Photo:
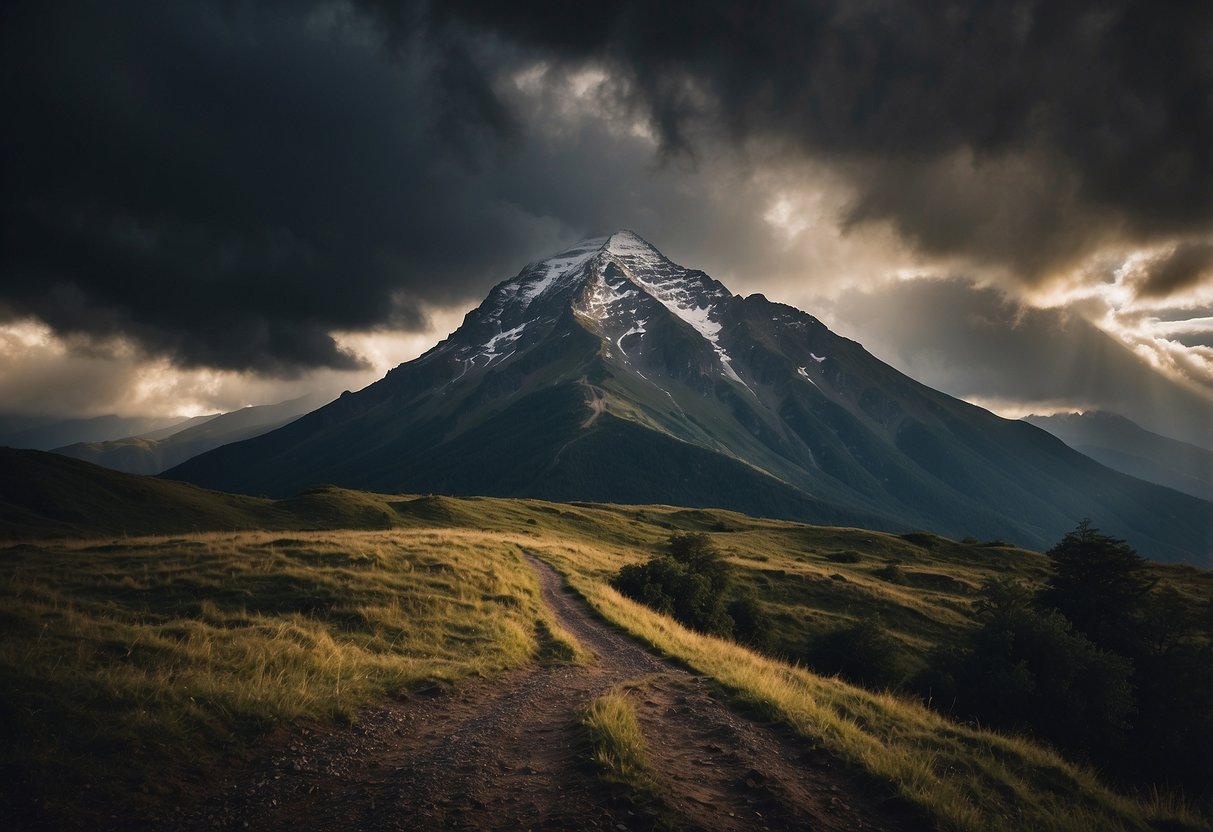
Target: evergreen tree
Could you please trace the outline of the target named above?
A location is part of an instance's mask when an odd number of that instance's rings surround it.
[[[1136,637],[1135,629],[1142,617],[1142,610],[1153,583],[1147,575],[1145,561],[1125,542],[1102,534],[1085,519],[1046,554],[1052,559],[1053,572],[1039,598],[1040,605],[1058,610],[1075,628],[1102,648],[1133,656],[1132,643]]]
[[[1024,586],[1009,582],[987,583],[977,610],[981,626],[970,634],[966,645],[959,650],[942,650],[932,657],[930,669],[918,679],[916,686],[956,713],[1001,728],[1030,731],[1071,752],[1092,760],[1104,760],[1123,744],[1134,710],[1131,661],[1101,649],[1080,633],[1055,609],[1040,610],[1031,605],[1032,595]]]

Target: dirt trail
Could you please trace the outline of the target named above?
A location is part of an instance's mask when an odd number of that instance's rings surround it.
[[[633,697],[663,793],[667,819],[679,828],[720,830],[749,829],[888,830],[909,828],[903,817],[871,806],[876,801],[805,744],[739,716],[710,698],[711,684],[660,659],[598,621],[551,567],[528,556],[540,579],[542,594],[565,629],[598,658],[595,666],[527,667],[494,678],[390,704],[364,716],[355,727],[287,738],[249,769],[233,774],[201,808],[154,820],[169,828],[283,830],[575,829],[598,830],[649,829],[654,820],[634,813],[587,766],[576,711],[594,697],[623,682],[635,682]]]

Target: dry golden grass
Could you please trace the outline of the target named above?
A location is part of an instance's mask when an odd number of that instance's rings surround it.
[[[603,550],[552,539],[540,542],[539,553],[567,575],[572,586],[604,617],[663,653],[720,682],[742,702],[783,723],[810,742],[820,745],[869,775],[885,781],[904,797],[927,810],[940,829],[980,832],[987,830],[1147,830],[1162,824],[1178,824],[1180,828],[1208,829],[1207,822],[1183,803],[1161,795],[1132,798],[1107,789],[1090,770],[1072,765],[1050,750],[1023,739],[958,725],[908,699],[868,691],[759,655],[728,641],[698,634],[618,594],[601,579],[604,564],[613,558]]]
[[[490,675],[530,660],[578,660],[583,655],[540,604],[537,581],[520,556],[520,548],[535,550],[555,565],[601,614],[655,648],[712,677],[745,702],[920,805],[946,830],[1040,830],[1144,829],[1167,822],[1207,829],[1199,816],[1166,794],[1134,799],[1112,792],[1089,772],[1028,741],[956,725],[909,700],[863,690],[695,633],[615,594],[605,583],[623,564],[649,558],[673,531],[707,531],[793,635],[876,613],[906,642],[921,647],[947,641],[971,625],[972,590],[989,577],[1010,576],[1038,582],[1045,566],[1038,554],[933,541],[925,548],[891,535],[750,519],[729,512],[480,499],[374,497],[376,511],[391,512],[396,528],[388,531],[215,533],[125,540],[23,543],[0,548],[0,678],[3,730],[13,740],[0,750],[0,772],[79,784],[112,772],[113,788],[128,788],[185,759],[204,767],[284,721],[354,719],[360,709],[410,686]],[[614,749],[627,747],[626,717],[604,703],[599,714]],[[1210,595],[1210,576],[1166,574],[1197,601]],[[909,587],[883,580],[878,573],[892,560],[926,586]],[[357,508],[371,497],[340,493]]]
[[[4,727],[13,740],[0,753],[0,766],[44,782],[140,781],[183,758],[204,766],[284,720],[353,720],[360,708],[413,686],[493,674],[536,657],[574,658],[577,652],[539,601],[537,581],[514,547],[482,533],[436,530],[409,532],[235,533],[18,546],[0,549],[0,618],[7,634],[0,644],[0,686],[5,692]]]
[[[591,701],[582,712],[581,721],[589,736],[593,758],[607,776],[642,792],[651,788],[651,775],[647,759],[647,747],[634,706],[623,689],[613,689]]]

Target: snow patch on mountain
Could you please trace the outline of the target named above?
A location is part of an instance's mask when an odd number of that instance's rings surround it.
[[[638,320],[633,326],[617,338],[616,343],[618,349],[626,359],[628,356],[622,345],[623,339],[633,334],[642,335],[646,333],[645,325],[647,324],[647,320]]]
[[[486,366],[499,356],[501,350],[514,344],[522,335],[528,325],[535,321],[529,321],[516,327],[499,333],[491,337],[485,344],[483,348],[473,359],[483,356],[487,358]]]
[[[669,263],[655,248],[631,231],[624,230],[615,233],[605,240],[605,250],[614,255],[636,258],[643,258],[655,261]]]
[[[719,359],[724,376],[744,386],[754,395],[753,391],[732,367],[732,358],[720,343],[721,324],[712,318],[716,307],[709,299],[713,295],[706,292],[689,278],[686,271],[675,266],[650,245],[631,232],[623,231],[613,235],[607,240],[606,251],[614,256],[629,278],[678,317],[690,325],[711,344]]]
[[[525,269],[523,280],[516,284],[517,288],[512,298],[520,301],[527,307],[554,286],[561,282],[561,278],[574,275],[589,261],[602,250],[608,238],[592,238],[584,241],[569,249],[543,261],[533,264]]]
[[[627,359],[623,340],[631,335],[644,335],[647,321],[636,321],[637,300],[646,293],[708,340],[719,361],[721,375],[755,393],[733,367],[733,359],[720,341],[719,302],[731,297],[726,291],[674,264],[636,234],[622,230],[610,236],[588,239],[554,256],[527,266],[514,280],[499,286],[493,307],[484,310],[482,319],[503,328],[527,315],[534,302],[574,286],[587,285],[577,312],[609,326],[614,336],[614,346]],[[489,364],[501,358],[519,340],[526,323],[494,334],[472,358],[474,362],[483,357]],[[613,262],[627,279],[610,281],[606,267]]]

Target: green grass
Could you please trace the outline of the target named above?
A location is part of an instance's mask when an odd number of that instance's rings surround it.
[[[283,721],[350,721],[363,707],[422,684],[449,683],[467,676],[488,676],[533,659],[570,660],[578,653],[539,601],[537,580],[514,548],[485,535],[451,530],[410,533],[249,533],[11,546],[0,550],[0,618],[6,635],[0,646],[0,689],[4,690],[2,767],[9,783],[54,784],[67,797],[86,788],[97,800],[166,779],[166,771],[210,767]]]
[[[636,710],[624,689],[613,689],[591,701],[582,711],[581,722],[587,732],[591,746],[593,759],[608,778],[642,792],[652,790],[652,776],[647,759],[647,746],[637,718]]]
[[[781,722],[813,744],[821,746],[870,777],[881,780],[905,798],[926,810],[941,830],[959,830],[1144,830],[1170,823],[1183,828],[1208,828],[1207,822],[1181,802],[1159,795],[1138,799],[1105,788],[1092,771],[1071,764],[1048,749],[1024,739],[957,725],[909,699],[867,691],[754,653],[728,641],[697,634],[615,592],[594,574],[608,554],[552,541],[541,553],[568,575],[570,582],[601,615],[661,652],[718,681],[744,705]]]
[[[1048,572],[1042,555],[997,545],[754,519],[729,511],[479,498],[379,495],[326,487],[286,502],[241,498],[121,474],[82,488],[69,459],[43,495],[52,509],[18,510],[0,499],[0,535],[27,539],[0,547],[0,712],[0,773],[10,789],[52,783],[67,798],[88,789],[97,805],[183,770],[206,771],[283,723],[355,720],[360,709],[414,686],[493,674],[529,661],[579,661],[583,656],[540,605],[537,582],[519,554],[533,549],[554,564],[602,615],[649,644],[717,681],[736,698],[924,808],[943,830],[1084,829],[1208,828],[1197,815],[1167,793],[1133,798],[1108,789],[1090,772],[1027,740],[958,725],[906,698],[866,691],[797,666],[803,645],[817,634],[876,614],[912,654],[959,641],[973,624],[972,604],[983,581],[1006,576],[1037,586]],[[776,652],[792,663],[696,634],[614,593],[606,584],[622,565],[649,559],[674,532],[706,531],[776,620]],[[1195,605],[1213,599],[1213,573],[1178,566],[1151,566],[1155,577]],[[598,718],[611,734],[603,746],[628,772],[643,770],[625,750],[630,729],[617,705],[602,704]],[[50,530],[88,539],[28,540]],[[191,532],[261,525],[278,531]],[[71,513],[72,523],[60,527],[47,512]],[[303,531],[344,525],[381,531]],[[159,537],[125,538],[135,528],[158,532]]]
[[[630,807],[630,812],[641,817],[655,829],[677,829],[680,825],[667,809],[661,784],[648,759],[648,748],[631,695],[633,682],[615,687],[589,702],[580,711],[580,723],[585,735],[589,758],[603,780],[608,783],[613,792],[612,799]]]
[[[0,540],[74,537],[89,538],[103,535],[136,536],[243,530],[383,529],[399,525],[399,514],[391,507],[392,497],[333,488],[318,488],[284,501],[216,492],[183,483],[115,471],[52,453],[0,448],[0,511]]]

